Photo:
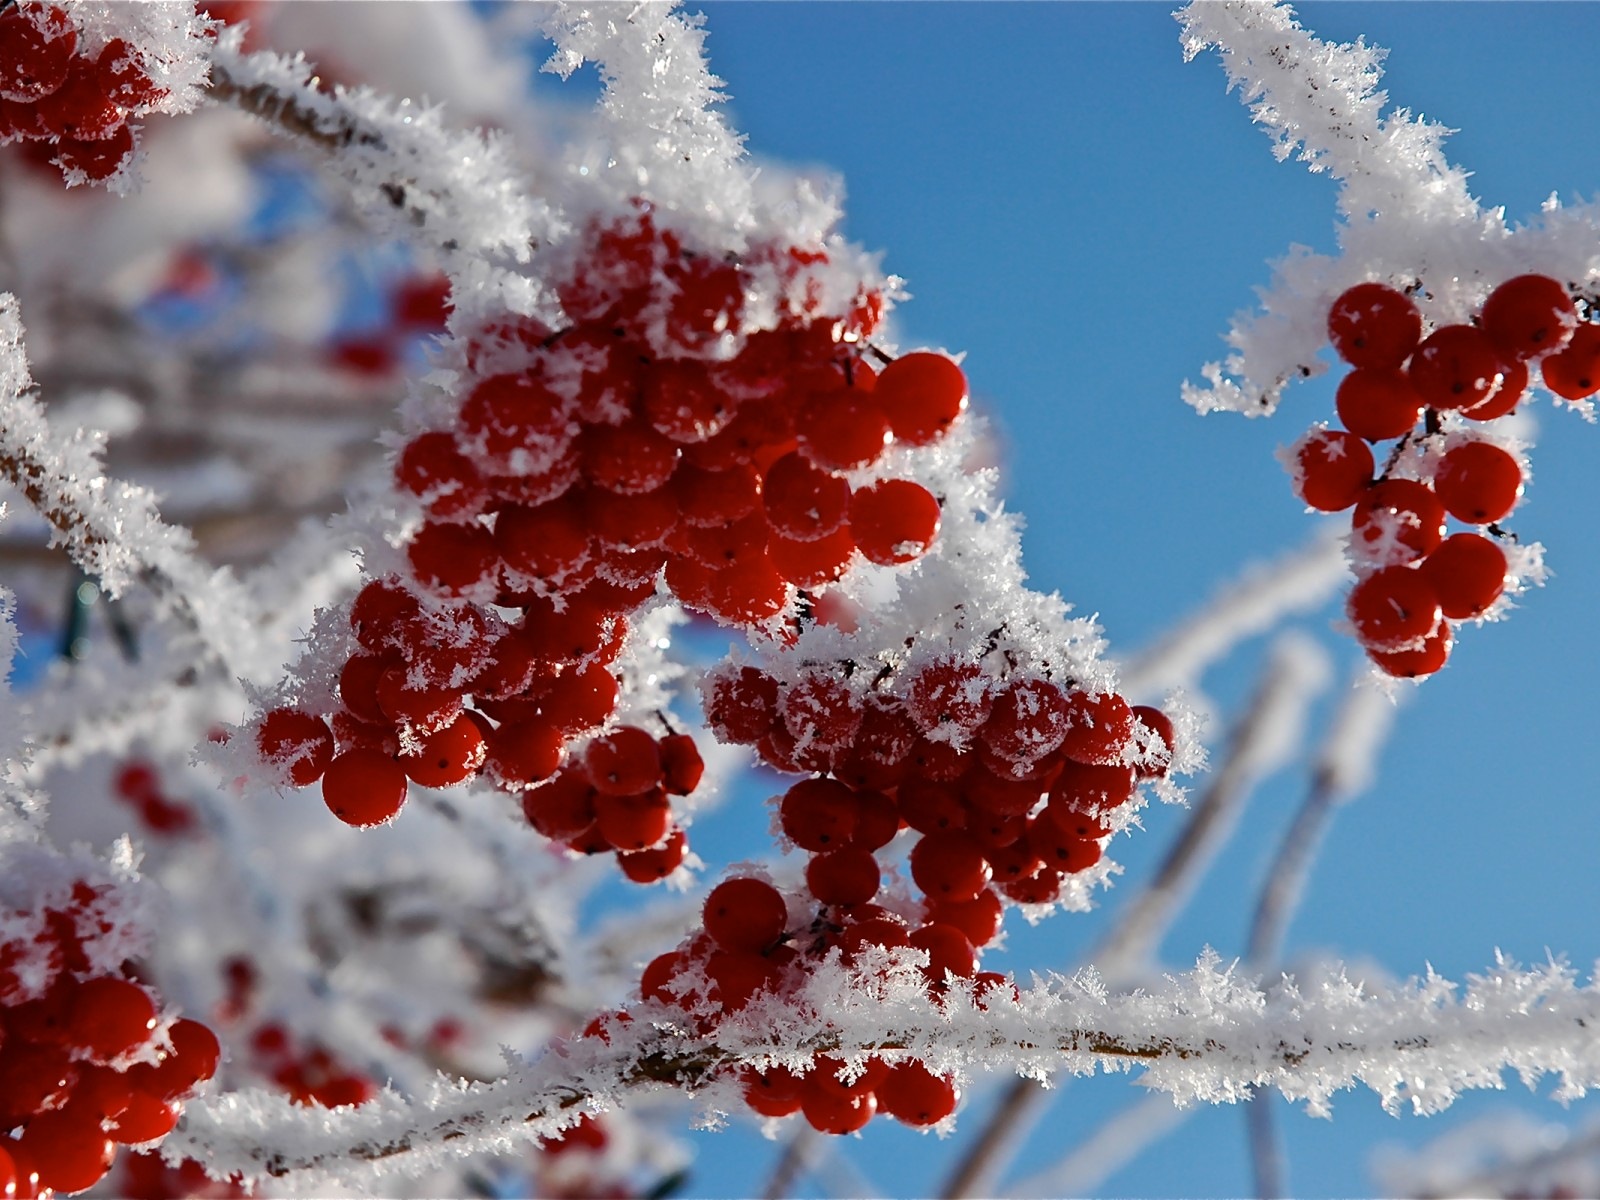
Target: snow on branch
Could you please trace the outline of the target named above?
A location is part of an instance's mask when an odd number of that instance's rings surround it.
[[[1006,1068],[1041,1079],[1143,1068],[1140,1084],[1169,1093],[1177,1103],[1236,1102],[1267,1086],[1325,1116],[1334,1093],[1364,1083],[1389,1111],[1439,1112],[1464,1089],[1502,1087],[1502,1071],[1513,1068],[1529,1087],[1549,1073],[1560,1078],[1556,1099],[1571,1099],[1600,1082],[1600,983],[1583,983],[1561,962],[1525,971],[1503,960],[1462,987],[1434,974],[1393,985],[1366,985],[1335,965],[1307,979],[1260,983],[1208,952],[1192,970],[1132,994],[1111,992],[1093,969],[1038,982],[1014,998],[999,988],[981,997],[953,987],[938,1004],[929,1000],[912,953],[867,977],[835,967],[818,971],[795,1003],[761,1000],[711,1035],[683,1033],[663,1007],[642,1007],[631,1024],[610,1024],[607,1036],[563,1045],[492,1083],[464,1084],[441,1079],[428,1094],[409,1101],[391,1092],[360,1108],[330,1114],[255,1091],[193,1102],[161,1151],[171,1162],[193,1156],[218,1175],[239,1171],[248,1180],[276,1179],[294,1188],[371,1185],[377,1174],[400,1169],[411,1175],[455,1157],[555,1133],[587,1111],[608,1110],[631,1090],[667,1086],[699,1094],[715,1107],[735,1065],[806,1067],[818,1053],[858,1063],[871,1054],[915,1057],[937,1071]]]
[[[1236,315],[1227,338],[1232,352],[1225,363],[1208,363],[1202,370],[1208,386],[1184,384],[1184,399],[1203,414],[1217,409],[1270,416],[1289,382],[1321,374],[1327,308],[1352,283],[1377,279],[1414,292],[1424,315],[1440,324],[1465,321],[1494,284],[1532,270],[1588,288],[1600,270],[1596,241],[1600,212],[1592,204],[1564,211],[1552,198],[1537,224],[1510,230],[1501,209],[1487,209],[1467,191],[1467,173],[1447,160],[1441,147],[1447,130],[1400,107],[1382,116],[1388,97],[1378,86],[1385,51],[1361,42],[1342,45],[1320,41],[1301,28],[1288,5],[1230,1],[1191,3],[1178,13],[1186,60],[1208,47],[1217,48],[1229,80],[1272,139],[1280,161],[1295,153],[1314,172],[1327,172],[1338,181],[1340,258],[1332,258],[1297,247],[1275,265],[1272,286],[1261,291],[1258,311]]]
[[[490,311],[507,308],[530,313],[542,294],[524,270],[538,244],[548,235],[549,207],[534,198],[509,160],[507,143],[497,135],[449,129],[441,110],[406,99],[392,100],[365,88],[324,90],[312,64],[266,51],[244,54],[237,30],[221,35],[212,63],[211,97],[250,113],[326,154],[363,212],[381,231],[410,240],[422,232],[438,253],[446,270],[463,284],[455,292]]]
[[[53,528],[53,544],[64,546],[73,561],[114,597],[137,585],[150,589],[165,610],[200,638],[208,654],[233,674],[250,675],[263,665],[251,663],[250,650],[260,642],[252,633],[254,605],[230,574],[210,568],[194,556],[192,537],[162,521],[150,491],[106,478],[99,462],[101,439],[92,431],[79,428],[66,437],[52,430],[40,405],[32,397],[20,315],[14,296],[0,293],[0,475],[21,493]]]

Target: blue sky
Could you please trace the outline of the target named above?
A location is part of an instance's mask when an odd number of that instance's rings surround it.
[[[733,97],[732,116],[758,154],[839,170],[848,181],[848,231],[907,279],[915,299],[899,313],[906,338],[965,351],[976,400],[1008,435],[1008,497],[1028,517],[1027,560],[1035,582],[1100,615],[1116,652],[1132,652],[1250,561],[1287,549],[1312,531],[1272,453],[1331,412],[1331,380],[1299,389],[1271,421],[1195,415],[1178,398],[1179,383],[1224,351],[1220,336],[1291,243],[1334,249],[1333,182],[1274,159],[1210,55],[1185,66],[1167,4],[707,4],[711,59]],[[1592,523],[1600,430],[1540,405],[1534,481],[1512,527],[1546,544],[1556,577],[1505,623],[1464,631],[1451,666],[1420,689],[1400,715],[1378,785],[1339,814],[1289,937],[1290,953],[1323,952],[1406,976],[1432,966],[1455,979],[1491,964],[1497,948],[1524,962],[1563,952],[1585,972],[1600,955],[1596,741],[1590,736],[1600,571]],[[1600,5],[1339,3],[1302,6],[1302,21],[1323,36],[1390,47],[1385,85],[1394,100],[1460,131],[1446,145],[1480,197],[1520,219],[1554,191],[1570,203],[1597,191],[1600,137],[1583,89],[1600,36]],[[1294,1195],[1370,1193],[1369,1150],[1378,1143],[1415,1144],[1512,1103],[1555,1121],[1563,1110],[1511,1083],[1509,1092],[1470,1095],[1441,1119],[1388,1118],[1366,1092],[1341,1098],[1331,1123],[1284,1111]],[[1304,789],[1304,772],[1289,769],[1266,785],[1163,949],[1166,962],[1186,967],[1206,944],[1238,955],[1259,876]],[[1109,1195],[1244,1195],[1251,1187],[1240,1111],[1206,1110],[1103,1185]],[[921,1142],[881,1121],[847,1151],[885,1194],[930,1193],[961,1142]],[[1053,1107],[1018,1169],[1041,1167],[1140,1093],[1121,1077],[1074,1082]],[[779,1149],[738,1128],[695,1137],[703,1152],[690,1188],[697,1194],[747,1194],[760,1188]],[[1060,916],[991,962],[1013,970],[1070,966],[1101,928],[1101,917]],[[1182,818],[1163,809],[1140,838],[1118,842],[1125,888],[1145,878]],[[1225,703],[1247,694],[1264,646],[1252,643],[1205,683]],[[1328,610],[1298,622],[1348,665],[1355,657]],[[963,1115],[969,1135],[987,1107],[980,1092]]]

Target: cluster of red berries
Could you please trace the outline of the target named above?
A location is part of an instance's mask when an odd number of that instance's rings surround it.
[[[96,1184],[111,1168],[118,1144],[141,1144],[164,1137],[175,1126],[185,1098],[216,1072],[220,1056],[219,1041],[207,1026],[186,1018],[165,1022],[151,990],[129,978],[93,970],[84,945],[113,929],[100,892],[80,880],[65,908],[46,910],[44,928],[30,940],[0,942],[0,1196],[33,1197],[44,1189],[75,1193]]]
[[[412,577],[373,580],[356,598],[349,619],[360,648],[340,670],[340,710],[331,720],[292,708],[267,713],[257,732],[257,749],[296,787],[320,781],[329,809],[354,826],[383,823],[400,810],[409,780],[442,788],[483,773],[506,791],[525,791],[555,776],[573,739],[600,729],[616,708],[619,685],[611,670],[635,610],[656,594],[659,578],[685,604],[746,627],[773,627],[799,587],[817,588],[839,578],[857,557],[887,565],[921,556],[937,535],[940,503],[920,485],[901,479],[851,485],[845,473],[875,465],[891,441],[923,446],[937,440],[966,407],[966,383],[958,366],[940,354],[907,354],[876,374],[860,357],[860,343],[882,316],[877,294],[858,296],[846,318],[825,317],[807,270],[827,262],[824,253],[759,249],[738,262],[691,252],[641,205],[631,218],[594,231],[587,255],[558,292],[574,324],[559,333],[518,318],[479,331],[467,344],[468,385],[454,427],[419,434],[398,455],[396,481],[420,501],[428,517],[407,547]],[[776,328],[744,330],[746,296],[765,287],[787,298]]]
[[[974,947],[984,946],[999,932],[1000,902],[989,885],[1019,904],[1053,903],[1064,878],[1098,862],[1110,813],[1133,800],[1139,779],[1164,776],[1171,759],[1173,724],[1155,708],[1130,706],[1115,692],[1098,694],[1028,675],[996,680],[971,659],[937,658],[908,671],[898,694],[881,673],[864,693],[852,687],[853,664],[814,665],[788,684],[751,666],[713,674],[706,688],[706,715],[720,740],[756,746],[765,762],[782,770],[817,773],[793,785],[779,804],[780,825],[791,842],[814,855],[806,876],[813,895],[822,904],[848,906],[872,901],[880,877],[874,853],[907,826],[922,836],[910,856],[912,878],[928,897],[930,920],[959,928]]]
[[[614,851],[624,874],[632,881],[647,885],[666,878],[680,867],[687,853],[687,835],[674,821],[669,797],[691,795],[703,776],[705,766],[691,736],[673,733],[657,738],[641,727],[621,726],[589,742],[581,757],[566,763],[547,784],[524,792],[521,805],[528,822],[545,837],[566,843],[573,851],[590,854]]]
[[[160,777],[154,766],[144,760],[130,760],[117,771],[113,779],[113,795],[134,809],[147,829],[159,835],[176,835],[191,832],[196,822],[195,814],[190,807],[167,796],[162,789]]]
[[[1430,675],[1446,664],[1454,638],[1451,622],[1482,616],[1503,592],[1508,572],[1507,556],[1492,538],[1471,530],[1447,536],[1447,516],[1495,534],[1522,494],[1524,470],[1514,454],[1463,424],[1445,429],[1445,413],[1475,423],[1511,414],[1528,387],[1530,366],[1538,365],[1546,388],[1573,401],[1600,390],[1600,326],[1578,322],[1576,306],[1566,287],[1545,276],[1524,274],[1494,288],[1471,324],[1442,325],[1424,337],[1422,317],[1408,295],[1380,283],[1357,284],[1340,295],[1329,312],[1328,332],[1335,351],[1353,368],[1338,386],[1336,408],[1344,429],[1315,428],[1294,446],[1290,463],[1299,496],[1312,508],[1329,512],[1352,510],[1351,556],[1360,578],[1347,600],[1347,613],[1368,656],[1389,675],[1409,678]],[[1381,473],[1369,444],[1399,438]],[[1408,476],[1392,474],[1403,463]]]
[[[924,974],[932,995],[940,996],[951,978],[971,980],[980,991],[1005,986],[1002,976],[978,971],[980,951],[1000,934],[1004,901],[1041,905],[1056,900],[1065,877],[1098,863],[1113,811],[1133,800],[1139,779],[1164,775],[1170,762],[1174,728],[1160,711],[1031,676],[994,680],[975,662],[943,657],[910,671],[899,696],[879,684],[862,695],[848,685],[853,669],[814,667],[789,684],[748,665],[715,673],[704,690],[708,720],[721,740],[757,746],[764,760],[781,769],[814,773],[790,787],[778,804],[785,837],[811,854],[798,918],[781,892],[760,878],[732,878],[713,888],[702,911],[702,928],[677,948],[654,959],[642,972],[641,994],[680,1009],[699,1029],[710,1030],[721,1015],[740,1011],[759,995],[793,993],[832,950],[852,965],[873,949],[916,948],[929,956]],[[915,1062],[873,1064],[849,1084],[838,1078],[838,1064],[823,1060],[803,1078],[781,1071],[744,1074],[745,1094],[755,1111],[774,1117],[801,1111],[819,1131],[852,1133],[881,1109],[912,1125],[936,1124],[956,1107],[956,1086]],[[911,877],[924,896],[915,920],[877,903],[883,871],[876,855],[908,826],[919,836],[910,852]]]
[[[280,1024],[268,1023],[256,1030],[249,1042],[256,1068],[286,1093],[295,1104],[332,1108],[363,1104],[376,1094],[376,1087],[370,1079],[342,1064],[332,1052],[319,1045],[297,1047],[290,1032]]]
[[[21,139],[37,161],[55,164],[69,175],[79,171],[90,180],[103,181],[115,175],[134,152],[135,141],[130,119],[144,114],[166,97],[167,90],[156,84],[138,50],[119,37],[99,46],[86,45],[65,9],[33,0],[0,9],[0,145]]]

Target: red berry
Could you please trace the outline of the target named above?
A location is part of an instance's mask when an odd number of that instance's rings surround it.
[[[567,448],[573,436],[565,401],[543,380],[530,373],[495,375],[479,381],[462,405],[458,420],[463,446],[489,469],[517,474],[535,474],[547,468]]]
[[[1023,678],[1011,681],[995,695],[990,715],[982,727],[980,735],[985,743],[1005,760],[1021,763],[1038,761],[1058,749],[1068,730],[1070,709],[1065,696],[1059,687],[1049,681]]]
[[[109,1122],[105,1131],[114,1141],[124,1144],[137,1144],[163,1137],[175,1127],[182,1106],[142,1091],[135,1091],[123,1112]]]
[[[1367,652],[1372,661],[1388,675],[1398,678],[1419,678],[1434,674],[1445,665],[1452,647],[1453,632],[1448,622],[1441,620],[1435,629],[1416,647],[1386,653],[1368,647]]]
[[[908,1061],[893,1065],[875,1091],[880,1107],[889,1115],[906,1125],[921,1127],[937,1124],[955,1111],[960,1099],[960,1092],[951,1079],[933,1075],[921,1062]]]
[[[623,852],[640,852],[665,842],[672,827],[671,805],[663,788],[656,788],[637,795],[618,795],[599,792],[594,799],[597,832],[614,848]]]
[[[456,720],[462,710],[462,697],[458,691],[429,687],[413,687],[408,681],[408,670],[403,666],[393,666],[384,670],[377,680],[376,697],[379,708],[388,719],[418,736],[425,736],[446,727]]]
[[[560,766],[565,753],[565,741],[559,728],[550,720],[538,717],[532,717],[517,721],[509,721],[499,727],[489,739],[485,763],[486,771],[507,790],[520,790],[540,782],[555,773]]]
[[[1068,694],[1069,728],[1060,748],[1064,756],[1077,762],[1091,764],[1115,764],[1123,761],[1133,734],[1133,721],[1130,708],[1121,696],[1113,692],[1097,694],[1075,691]]]
[[[796,431],[802,452],[816,465],[826,470],[850,470],[870,465],[878,459],[892,439],[889,419],[875,395],[843,390],[813,395],[796,416]]]
[[[221,1047],[216,1035],[203,1023],[187,1018],[181,1018],[174,1022],[167,1032],[173,1048],[156,1067],[156,1075],[162,1085],[162,1097],[168,1099],[183,1095],[200,1083],[214,1077],[220,1061]]]
[[[723,469],[711,470],[685,463],[674,473],[671,490],[676,502],[676,512],[686,524],[698,527],[714,526],[737,520],[757,510],[761,502],[762,480],[758,471],[748,464],[736,464]]]
[[[922,777],[912,776],[904,780],[898,789],[897,802],[903,819],[908,826],[922,833],[933,833],[964,829],[967,824],[967,808],[956,784],[937,782]]]
[[[813,747],[829,750],[843,749],[854,740],[862,720],[862,709],[860,699],[843,681],[814,671],[788,688],[781,697],[778,707],[788,731],[802,749]]]
[[[618,863],[623,872],[631,881],[642,884],[650,884],[666,878],[678,869],[687,855],[687,839],[683,830],[674,828],[661,846],[632,853],[618,852]]]
[[[788,923],[787,907],[782,895],[768,883],[754,878],[735,878],[723,882],[710,892],[703,907],[703,923],[707,932],[721,948],[735,952],[759,953],[773,945],[783,933]]]
[[[482,511],[488,495],[486,482],[475,463],[460,451],[452,434],[443,430],[420,434],[406,445],[396,462],[395,479],[401,487],[419,497],[431,515],[443,518],[473,516]]]
[[[886,480],[854,491],[849,504],[850,531],[864,557],[881,565],[894,565],[912,561],[928,552],[938,533],[941,521],[941,509],[938,499],[920,484],[906,480]]]
[[[422,617],[422,606],[417,597],[394,579],[373,580],[365,585],[352,606],[350,622],[357,641],[365,648],[375,652],[391,646],[399,646],[407,639],[411,629]]]
[[[1172,720],[1159,710],[1148,706],[1135,706],[1131,711],[1136,722],[1153,735],[1159,745],[1138,739],[1148,750],[1148,755],[1135,765],[1140,778],[1162,778],[1167,774],[1175,747],[1175,730]]]
[[[767,551],[773,566],[784,578],[798,587],[814,588],[840,580],[849,567],[856,552],[856,543],[851,528],[843,527],[828,535],[809,541],[798,541],[774,535],[768,542]]]
[[[844,479],[814,466],[797,452],[791,452],[776,460],[764,474],[762,498],[767,516],[774,530],[784,537],[802,541],[812,540],[834,532],[844,525],[851,502],[850,487]]]
[[[1347,375],[1337,388],[1336,405],[1340,419],[1349,431],[1369,441],[1377,441],[1400,436],[1412,429],[1422,415],[1423,401],[1407,374],[1397,369],[1358,368]]]
[[[1461,415],[1473,420],[1486,421],[1507,415],[1514,410],[1525,393],[1529,380],[1528,364],[1519,359],[1509,359],[1503,363],[1500,387],[1480,404],[1461,411]]]
[[[70,1106],[37,1114],[30,1119],[19,1141],[20,1148],[37,1166],[41,1187],[67,1193],[82,1191],[92,1186],[105,1176],[114,1158],[116,1144],[101,1130],[98,1116],[77,1106]]]
[[[968,979],[976,972],[977,956],[971,943],[961,930],[952,925],[931,922],[909,934],[908,943],[913,947],[926,951],[930,957],[930,964],[923,969],[926,979],[935,984],[944,984],[947,973]]]
[[[422,786],[439,788],[452,786],[473,776],[482,765],[486,752],[484,735],[474,721],[463,715],[444,728],[426,736],[418,754],[401,757],[399,761],[408,777]]]
[[[939,899],[930,899],[927,909],[927,920],[932,923],[948,924],[960,929],[975,947],[985,946],[994,941],[1001,928],[1003,913],[999,895],[986,886],[975,898],[960,901]]]
[[[1560,348],[1569,341],[1577,323],[1575,306],[1565,287],[1547,276],[1531,274],[1511,278],[1494,289],[1484,303],[1481,313],[1482,327],[1502,352],[1518,360],[1530,359]]]
[[[1377,481],[1363,496],[1353,511],[1351,548],[1360,558],[1382,565],[1402,564],[1424,556],[1439,545],[1444,536],[1446,512],[1443,504],[1428,485],[1408,478]]]
[[[1484,330],[1468,325],[1450,325],[1439,328],[1418,347],[1406,368],[1411,381],[1427,406],[1443,410],[1468,409],[1483,403],[1501,386],[1504,368],[1500,353]]]
[[[297,787],[308,786],[321,777],[334,756],[335,745],[332,731],[322,718],[297,709],[280,708],[271,711],[263,718],[257,734],[257,746],[262,759],[276,767],[284,778]]]
[[[736,672],[712,675],[707,684],[705,698],[707,720],[719,740],[735,744],[753,744],[769,731],[778,720],[779,687],[776,680],[754,667],[739,667]]]
[[[1467,524],[1484,524],[1499,521],[1510,513],[1522,491],[1522,472],[1517,460],[1508,452],[1491,443],[1475,441],[1459,445],[1447,452],[1439,464],[1434,484],[1439,499],[1451,515]]]
[[[451,307],[451,283],[445,275],[411,277],[401,281],[391,294],[390,305],[396,322],[401,328],[422,331],[440,330],[445,327]]]
[[[1050,791],[1051,796],[1060,798],[1072,807],[1103,812],[1119,807],[1133,797],[1136,786],[1136,774],[1133,767],[1121,764],[1093,765],[1069,760]]]
[[[1375,465],[1371,450],[1360,436],[1340,430],[1312,429],[1291,449],[1295,491],[1309,507],[1326,512],[1343,511],[1356,502],[1371,481]]]
[[[32,103],[47,97],[66,82],[77,45],[77,32],[67,14],[56,6],[21,2],[0,13],[0,97],[20,103]]]
[[[853,841],[860,810],[855,794],[843,784],[828,778],[815,778],[800,781],[790,787],[780,805],[780,821],[783,833],[800,848],[815,852],[823,852],[843,847]]]
[[[1073,874],[1089,869],[1101,859],[1103,853],[1098,839],[1079,837],[1065,829],[1059,821],[1047,818],[1033,820],[1027,835],[1030,847],[1043,863],[1042,874]]]
[[[418,581],[437,593],[446,596],[462,596],[493,585],[497,575],[499,556],[493,535],[482,525],[428,522],[417,531],[407,551],[409,561]]]
[[[601,546],[633,552],[655,549],[666,544],[679,524],[681,515],[677,494],[672,486],[664,486],[653,491],[626,495],[597,488],[586,490],[581,499],[581,515],[574,510],[574,523],[581,522]],[[581,527],[561,533],[574,541],[585,532]],[[584,548],[589,548],[589,537],[583,536]]]
[[[1507,572],[1507,562],[1503,551],[1491,540],[1475,533],[1459,533],[1448,538],[1421,563],[1418,569],[1435,588],[1444,617],[1458,620],[1479,616],[1489,608],[1503,591]]]
[[[1398,370],[1417,345],[1421,335],[1421,318],[1411,300],[1400,292],[1384,284],[1369,282],[1356,285],[1343,292],[1331,306],[1328,319],[1328,334],[1336,353],[1353,367]]]
[[[584,774],[569,767],[538,786],[529,787],[522,795],[522,810],[530,825],[544,836],[553,840],[563,840],[576,836],[592,826],[596,821],[595,798],[597,794]]]
[[[823,904],[845,906],[870,902],[877,893],[880,880],[880,867],[870,850],[854,845],[815,856],[807,866],[806,875],[807,885],[813,896]]]
[[[1600,325],[1583,323],[1575,329],[1567,346],[1541,360],[1540,368],[1544,386],[1559,397],[1573,401],[1585,398],[1600,390]]]
[[[682,453],[678,446],[641,421],[633,420],[618,426],[597,425],[586,428],[582,437],[585,478],[595,486],[621,494],[637,494],[655,491],[668,483]]]
[[[962,738],[976,731],[989,717],[993,702],[989,678],[977,663],[943,659],[923,666],[912,678],[907,692],[906,711],[924,732],[940,728],[954,732]]]
[[[992,876],[990,865],[979,848],[963,831],[950,831],[924,835],[909,855],[912,878],[929,898],[947,901],[963,901],[975,899],[988,884]]]
[[[73,991],[68,1018],[71,1041],[94,1061],[106,1063],[123,1055],[148,1041],[157,1021],[157,1008],[147,992],[137,984],[122,978],[103,976],[84,981]]]
[[[591,781],[601,793],[625,796],[637,795],[657,786],[662,780],[662,766],[659,748],[655,738],[644,729],[634,726],[622,726],[591,742],[585,751],[584,764]]]
[[[1433,631],[1441,616],[1438,596],[1431,583],[1421,572],[1405,566],[1390,566],[1379,569],[1356,584],[1347,599],[1346,611],[1363,645],[1385,652],[1399,651],[1419,642]]]
[[[819,1089],[811,1086],[811,1076],[807,1076],[807,1086],[802,1094],[801,1107],[807,1122],[819,1132],[839,1136],[855,1132],[870,1122],[877,1109],[876,1095],[871,1090],[856,1092]]]
[[[741,1073],[743,1095],[746,1102],[758,1115],[777,1118],[791,1115],[801,1109],[804,1079],[780,1065],[766,1072],[758,1072],[751,1068],[745,1068]]]
[[[126,121],[126,114],[107,94],[106,84],[95,65],[84,59],[74,59],[64,84],[37,103],[38,118],[50,133],[69,140],[86,142],[97,141],[110,137]]]
[[[398,814],[406,799],[407,783],[405,772],[395,760],[380,751],[359,748],[347,751],[333,759],[322,778],[323,797],[328,808],[342,821],[356,827],[369,827],[385,823]]]
[[[83,140],[63,138],[55,145],[53,161],[68,175],[79,170],[91,181],[102,182],[111,178],[124,166],[134,152],[135,142],[132,130],[125,124],[118,127],[105,137],[97,140]]]
[[[886,366],[877,378],[873,393],[874,400],[886,415],[896,440],[915,446],[926,445],[938,439],[968,405],[967,380],[959,365],[941,353],[917,352],[902,356]]]
[[[564,733],[576,733],[598,726],[610,717],[615,708],[619,692],[616,677],[601,663],[592,663],[584,666],[565,668],[545,694],[541,707],[544,716]]]
[[[705,766],[703,759],[693,738],[686,734],[670,734],[660,740],[659,747],[665,788],[669,794],[686,796],[694,792],[703,777]]]
[[[657,362],[645,375],[641,398],[642,411],[645,419],[656,432],[676,443],[699,443],[716,436],[734,416],[735,400],[724,392],[701,362],[691,361]]]

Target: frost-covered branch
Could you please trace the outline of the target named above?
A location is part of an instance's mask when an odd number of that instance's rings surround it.
[[[162,1151],[167,1157],[198,1156],[215,1173],[241,1172],[247,1179],[277,1178],[298,1187],[372,1184],[375,1167],[414,1170],[455,1156],[557,1132],[584,1111],[612,1108],[632,1089],[671,1086],[718,1100],[721,1074],[737,1065],[804,1064],[824,1052],[848,1059],[901,1051],[943,1071],[1003,1067],[1039,1077],[1143,1068],[1142,1083],[1170,1094],[1179,1103],[1236,1101],[1266,1086],[1325,1114],[1334,1093],[1360,1083],[1377,1093],[1386,1110],[1439,1111],[1465,1089],[1502,1086],[1502,1071],[1513,1068],[1530,1085],[1548,1073],[1559,1077],[1558,1099],[1600,1084],[1600,983],[1583,984],[1561,963],[1526,971],[1503,962],[1461,987],[1435,975],[1391,986],[1366,985],[1333,968],[1303,982],[1289,977],[1264,987],[1208,953],[1193,970],[1132,994],[1113,993],[1094,971],[1046,981],[1012,998],[989,992],[981,1006],[959,990],[932,1005],[913,966],[868,984],[844,971],[818,972],[798,1005],[755,1005],[715,1035],[698,1038],[679,1031],[660,1010],[640,1012],[632,1027],[611,1027],[611,1045],[596,1037],[558,1049],[490,1084],[441,1083],[416,1101],[389,1094],[364,1107],[336,1114],[299,1109],[283,1099],[247,1092],[194,1103]]]
[[[496,136],[448,129],[441,111],[405,98],[394,101],[364,89],[324,91],[310,63],[266,52],[242,53],[237,32],[220,38],[212,66],[211,96],[263,119],[286,134],[322,151],[346,180],[361,211],[383,231],[413,239],[421,233],[476,307],[529,312],[542,293],[524,270],[547,228],[549,208],[529,195],[526,183],[510,165],[506,144]]]
[[[91,432],[80,429],[65,437],[53,431],[40,405],[33,399],[19,311],[14,297],[0,294],[0,473],[51,525],[54,543],[63,546],[75,563],[115,597],[136,585],[148,588],[167,611],[200,638],[208,654],[234,674],[247,675],[260,668],[250,654],[257,641],[251,634],[253,603],[227,572],[213,570],[195,558],[188,533],[163,523],[149,491],[106,478],[98,461],[100,442]]]

